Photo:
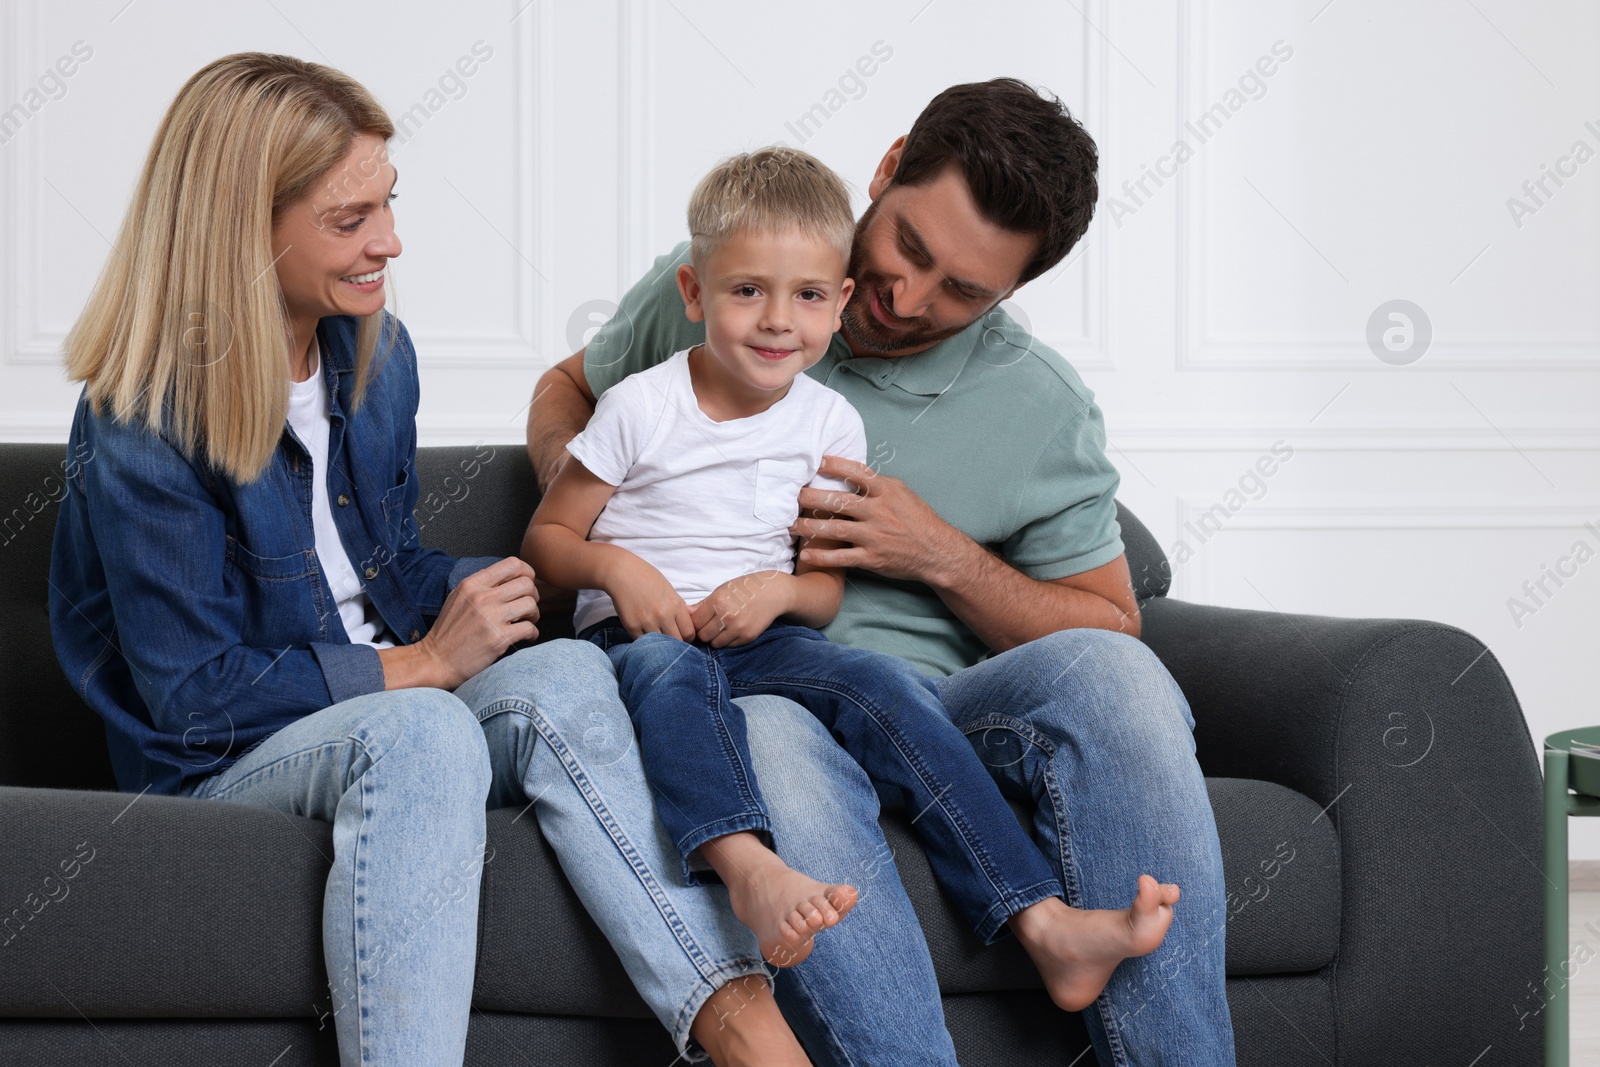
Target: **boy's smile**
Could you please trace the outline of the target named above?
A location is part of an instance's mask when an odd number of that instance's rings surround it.
[[[775,233],[743,231],[721,241],[699,271],[687,264],[679,268],[678,279],[689,319],[706,323],[706,343],[690,353],[690,369],[700,407],[718,422],[757,414],[783,398],[794,378],[821,359],[839,325],[839,315],[854,286],[845,276],[846,256],[832,244],[791,227]]]

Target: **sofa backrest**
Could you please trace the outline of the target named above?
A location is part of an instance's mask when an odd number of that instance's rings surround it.
[[[0,784],[98,789],[114,788],[100,719],[79,700],[65,678],[53,651],[48,616],[48,577],[50,550],[57,505],[64,494],[65,445],[0,444],[0,618],[6,619],[5,638],[0,643]]]
[[[56,506],[64,492],[65,445],[0,444],[0,616],[9,621],[7,639],[0,642],[0,784],[83,789],[115,789],[100,719],[83,704],[65,678],[54,656],[48,620],[48,569]],[[423,542],[456,555],[515,555],[539,494],[522,444],[420,448],[417,463],[419,501],[416,516]],[[1169,582],[1168,565],[1159,547],[1140,521],[1118,504],[1118,515],[1139,599],[1165,595]],[[548,636],[559,632],[559,625],[540,625]]]

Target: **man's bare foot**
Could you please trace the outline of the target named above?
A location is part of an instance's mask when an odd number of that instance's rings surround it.
[[[851,885],[827,885],[790,868],[753,833],[743,832],[722,836],[701,846],[700,851],[726,884],[734,914],[756,934],[763,958],[777,967],[791,967],[803,961],[812,950],[815,933],[838,924],[858,900],[857,890]]]
[[[1037,966],[1055,1004],[1066,1010],[1079,1012],[1094,1002],[1123,958],[1149,954],[1160,945],[1173,919],[1173,906],[1181,896],[1178,885],[1158,882],[1149,875],[1140,875],[1138,892],[1130,908],[1122,910],[1076,910],[1057,898],[1042,901],[1014,915],[1010,921],[1014,932]]]
[[[764,975],[748,975],[733,980],[719,988],[703,1005],[691,1026],[691,1034],[708,1053],[716,1067],[813,1067],[778,1008]]]

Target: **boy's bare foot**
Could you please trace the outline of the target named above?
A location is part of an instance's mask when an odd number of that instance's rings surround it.
[[[812,1067],[812,1062],[807,1056],[777,1007],[765,975],[749,975],[730,981],[711,995],[697,1014],[691,1028],[691,1034],[708,1053],[716,1067]]]
[[[838,924],[859,899],[853,885],[827,885],[790,868],[753,833],[743,832],[723,836],[703,844],[699,850],[727,885],[734,914],[756,934],[763,958],[777,967],[796,966],[811,953],[815,933]]]
[[[1042,901],[1014,915],[1010,921],[1014,932],[1037,966],[1055,1004],[1066,1010],[1079,1012],[1094,1002],[1123,958],[1149,954],[1160,945],[1173,919],[1173,906],[1181,896],[1178,885],[1158,882],[1149,875],[1140,875],[1137,898],[1127,910],[1075,910],[1057,897]]]

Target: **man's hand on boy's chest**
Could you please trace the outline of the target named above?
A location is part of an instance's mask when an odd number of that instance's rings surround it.
[[[864,569],[889,578],[916,580],[938,586],[946,571],[959,565],[963,551],[976,546],[963,533],[944,521],[929,504],[901,480],[881,474],[865,464],[834,457],[825,457],[818,474],[847,480],[862,490],[858,493],[803,488],[800,493],[800,508],[834,516],[830,518],[799,518],[790,528],[794,535],[808,539],[814,537],[845,542],[845,547],[826,549],[802,548],[801,561],[819,566]]]
[[[1125,556],[1085,572],[1047,582],[1028,577],[940,518],[931,506],[903,482],[876,472],[866,465],[826,456],[819,473],[847,480],[863,489],[860,494],[802,488],[799,502],[802,509],[833,514],[834,518],[799,518],[790,528],[794,535],[844,542],[846,547],[824,549],[802,548],[801,562],[824,567],[861,568],[886,577],[919,581],[933,588],[956,615],[994,651],[1003,651],[1050,632],[1073,626],[1097,626],[1138,635],[1140,623]]]

